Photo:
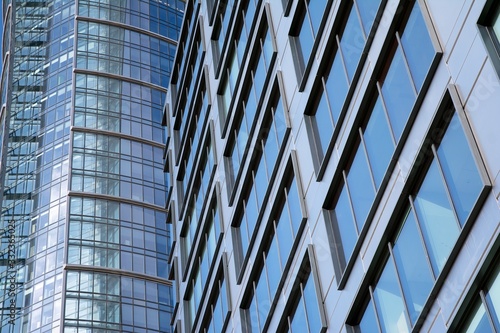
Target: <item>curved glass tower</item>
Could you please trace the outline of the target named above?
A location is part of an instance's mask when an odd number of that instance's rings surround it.
[[[14,1],[3,0],[4,23],[3,64],[1,87],[0,144],[1,251],[0,266],[1,332],[170,332],[170,318],[172,310],[172,289],[167,277],[167,256],[170,236],[165,221],[166,178],[163,172],[163,150],[162,109],[184,8],[184,0],[90,0]]]

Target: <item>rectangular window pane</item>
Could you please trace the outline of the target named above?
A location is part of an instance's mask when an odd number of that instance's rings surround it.
[[[334,128],[334,121],[332,118],[327,101],[327,97],[324,91],[321,95],[317,108],[315,116],[311,118],[312,126],[315,136],[315,140],[318,146],[317,149],[321,159],[323,158],[331,140]]]
[[[362,32],[357,13],[354,7],[353,7],[349,16],[342,38],[340,42],[340,46],[342,50],[343,57],[350,81],[352,81],[353,77],[359,61],[365,42],[364,36]]]
[[[464,133],[457,114],[455,113],[443,138],[438,150],[438,154],[442,169],[458,216],[462,225],[464,224],[483,187],[483,184],[474,161],[474,158],[470,150]]]
[[[380,98],[378,98],[373,110],[366,128],[364,134],[365,143],[369,160],[377,188],[379,188],[389,164],[392,155],[394,151],[394,145],[390,134],[386,116],[381,103]]]
[[[301,332],[307,332],[307,324],[306,317],[303,300],[299,299],[295,312],[291,321],[291,331],[292,333]]]
[[[367,163],[364,150],[362,145],[359,145],[347,177],[347,181],[350,195],[354,211],[356,222],[358,226],[358,230],[362,229],[375,195],[370,174]]]
[[[360,332],[364,333],[368,333],[379,332],[379,331],[374,310],[372,300],[370,299],[359,325]]]
[[[416,1],[404,31],[401,40],[410,69],[413,80],[418,91],[420,91],[422,85],[433,59],[435,52],[418,3]]]
[[[341,192],[337,203],[335,209],[335,213],[336,221],[334,221],[339,230],[340,240],[336,240],[342,242],[342,247],[346,261],[350,257],[356,243],[358,234],[352,214],[352,210],[351,210],[346,187],[344,186]]]
[[[414,324],[421,312],[424,304],[428,297],[431,289],[434,283],[434,279],[430,270],[416,224],[413,211],[409,210],[407,215],[405,223],[398,238],[394,247],[394,254],[397,267],[408,308],[411,321]]]
[[[405,65],[403,57],[399,48],[398,47],[395,54],[384,82],[382,86],[382,93],[389,116],[392,129],[397,142],[398,141],[402,133],[416,98],[415,94],[412,88],[406,65]]]
[[[307,317],[309,326],[309,332],[320,332],[322,327],[321,319],[319,311],[319,306],[316,293],[314,284],[314,280],[311,273],[305,284],[303,297],[307,313]]]
[[[380,4],[380,0],[357,0],[356,2],[359,10],[363,26],[366,36],[368,36],[376,16],[378,8]]]
[[[460,231],[445,191],[444,185],[435,160],[434,160],[430,166],[422,185],[415,200],[415,205],[418,217],[429,253],[434,272],[438,275],[446,262]]]
[[[334,124],[338,119],[348,91],[348,83],[339,53],[337,52],[333,61],[328,77],[325,82],[328,99],[332,117]]]
[[[386,333],[400,333],[409,332],[408,325],[404,311],[404,305],[400,290],[399,285],[392,261],[388,260],[386,263],[385,267],[374,291],[374,298],[378,314],[380,316],[379,320],[382,327],[382,331]]]

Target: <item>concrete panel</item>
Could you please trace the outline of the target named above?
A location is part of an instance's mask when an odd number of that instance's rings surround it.
[[[500,157],[498,153],[498,144],[500,141],[500,131],[498,131],[498,123],[492,120],[498,118],[498,107],[500,104],[500,81],[494,68],[491,61],[487,60],[473,88],[465,106],[465,110],[477,144],[489,175],[493,181],[500,171]],[[494,182],[494,192],[497,196],[500,190],[496,182]]]
[[[454,79],[456,85],[457,85],[459,94],[462,100],[467,100],[473,87],[475,83],[475,79],[480,72],[487,58],[487,54],[480,36],[479,32],[476,32],[474,41],[471,48],[469,50],[467,56],[461,69],[458,76]]]

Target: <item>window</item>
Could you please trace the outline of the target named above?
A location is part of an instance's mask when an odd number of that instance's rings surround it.
[[[392,41],[391,51],[386,68],[376,85],[375,93],[371,97],[370,111],[360,123],[360,127],[354,126],[350,143],[344,153],[345,168],[334,178],[332,185],[333,195],[326,200],[326,220],[332,227],[331,232],[335,246],[335,265],[337,276],[341,277],[349,270],[359,246],[359,241],[366,229],[374,203],[383,192],[385,184],[384,180],[398,147],[404,144],[403,134],[413,110],[418,111],[417,99],[427,75],[435,60],[436,54],[417,1],[415,2],[400,38],[397,30]],[[414,38],[421,42],[412,44],[407,41]],[[341,287],[346,279],[341,279],[338,283]],[[332,126],[324,133],[332,133]],[[329,144],[330,134],[324,143]],[[328,122],[321,119],[322,124]]]
[[[323,160],[328,161],[328,154],[337,124],[341,122],[342,111],[347,104],[346,100],[350,86],[354,84],[355,74],[359,65],[363,51],[367,44],[369,34],[379,6],[381,1],[373,1],[366,4],[358,1],[350,3],[348,7],[340,10],[346,11],[346,19],[342,27],[332,40],[330,48],[334,54],[329,61],[328,68],[320,77],[312,103],[309,113],[305,116],[308,126],[308,131],[316,157],[315,162],[317,172]]]
[[[383,268],[374,284],[369,287],[369,297],[365,305],[364,314],[357,323],[361,332],[373,332],[373,327],[380,327],[383,332],[409,332],[423,322],[422,314],[432,301],[429,297],[437,294],[435,289],[440,287],[447,271],[453,261],[452,251],[457,245],[461,233],[466,233],[471,226],[478,208],[482,203],[485,194],[489,186],[484,170],[475,157],[476,149],[469,138],[471,134],[462,110],[455,111],[449,94],[443,104],[443,111],[431,127],[438,130],[432,131],[424,142],[428,142],[428,146],[423,148],[416,163],[412,176],[421,181],[410,186],[416,190],[409,190],[410,194],[408,199],[403,195],[402,200],[406,207],[399,219],[399,228],[380,262],[372,264],[374,271]],[[445,133],[440,137],[436,137],[436,133]],[[424,172],[421,179],[418,169]]]
[[[201,323],[200,328],[195,331],[204,333],[219,332],[224,332],[225,329],[229,321],[229,317],[231,316],[230,293],[229,285],[226,284],[227,278],[227,273],[226,268],[228,265],[226,253],[223,253],[220,263],[216,272],[217,275],[214,282],[214,285],[207,289],[211,293],[207,296],[208,300],[204,316],[200,317]],[[194,325],[189,325],[186,330],[189,332],[192,328],[196,328],[197,325],[195,321]]]
[[[290,39],[296,59],[297,76],[298,76],[300,82],[304,74],[311,55],[317,44],[316,39],[321,33],[323,22],[323,18],[328,12],[332,1],[318,0],[299,0],[296,8],[295,15],[290,33]]]
[[[270,104],[267,109],[260,127],[256,144],[255,152],[251,158],[252,163],[246,176],[245,186],[240,197],[238,207],[239,216],[235,221],[233,230],[239,240],[240,254],[240,264],[242,263],[252,242],[255,232],[258,228],[261,212],[261,208],[265,203],[270,192],[269,184],[273,184],[272,179],[281,160],[282,147],[288,136],[289,132],[288,124],[279,91],[277,82],[276,82]]]
[[[208,196],[212,187],[212,182],[214,170],[214,160],[212,142],[209,132],[203,146],[203,150],[200,154],[201,156],[197,171],[195,174],[192,189],[188,194],[189,200],[184,208],[185,212],[183,222],[183,227],[181,231],[181,252],[183,260],[183,268],[187,267],[187,259],[190,254],[195,237],[200,227],[204,210]]]
[[[282,317],[278,331],[281,332],[301,332],[318,333],[326,332],[327,327],[325,310],[321,301],[322,297],[319,287],[319,283],[316,272],[317,268],[315,263],[313,245],[309,245],[304,260],[298,273],[289,298],[288,303],[285,307],[285,315]]]
[[[241,74],[242,78],[239,81],[240,71],[245,56],[243,51],[246,44],[246,40],[235,41],[235,45],[231,48],[226,65],[226,71],[221,81],[221,85],[219,90],[220,112],[221,125],[223,129],[223,135],[228,131],[230,140],[240,141],[237,146],[240,150],[245,149],[246,137],[250,136],[251,129],[259,109],[262,97],[265,93],[265,87],[268,81],[268,75],[274,65],[275,53],[276,48],[273,41],[271,28],[269,28],[266,15],[268,11],[264,10],[261,16],[261,22],[255,40],[254,49],[249,56],[249,65],[247,71]],[[244,112],[235,112],[235,118],[230,128],[228,128],[228,121],[231,117],[230,109],[233,104],[237,105],[238,111]],[[243,26],[237,25],[238,34],[237,37],[246,37],[246,31],[242,31]],[[238,85],[244,86],[238,100],[233,97],[239,92]],[[245,134],[239,137],[240,131]],[[237,144],[233,141],[233,145]]]
[[[490,55],[490,58],[493,63],[496,70],[500,76],[500,6],[497,1],[490,0],[487,1],[478,21],[479,29],[484,41],[486,47]]]
[[[304,213],[302,212],[299,191],[296,178],[292,177],[285,184],[279,192],[276,199],[276,204],[264,232],[266,236],[260,245],[253,267],[247,290],[246,300],[242,302],[242,314],[245,318],[243,324],[248,332],[258,332],[265,331],[275,306],[276,299],[280,296],[279,292],[286,276],[293,254],[292,248],[301,235],[301,231],[305,220]]]
[[[500,331],[500,266],[496,265],[489,278],[482,288],[476,292],[471,302],[473,306],[462,321],[462,324],[458,332],[465,332],[463,333],[475,332],[482,333],[491,332],[491,333]]]
[[[225,154],[225,159],[228,191],[230,195],[243,169],[244,162],[248,159],[247,156],[252,149],[251,145],[252,133],[256,130],[255,125],[259,119],[257,108],[258,101],[256,99],[254,85],[248,89],[248,95],[242,103],[244,112],[240,112],[236,117],[234,127],[229,138]],[[274,152],[273,156],[267,156],[267,169],[260,172],[266,172],[268,179],[273,171],[275,162],[286,132],[287,126],[285,118],[285,111],[276,80],[273,87],[274,92],[271,103],[265,110],[264,122],[261,126],[259,138],[256,143],[257,147],[265,149],[267,144],[268,153]],[[262,128],[266,128],[271,132],[262,132]],[[257,161],[252,164],[258,164]]]

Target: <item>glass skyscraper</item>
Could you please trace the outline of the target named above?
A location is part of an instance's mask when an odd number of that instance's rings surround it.
[[[163,106],[185,5],[182,0],[90,0],[12,1],[4,0],[3,5],[4,29],[0,124],[0,165],[1,239],[0,270],[1,332],[170,332],[173,292],[168,277],[167,257],[170,237],[166,222],[167,181],[163,169],[164,131],[162,127]]]

